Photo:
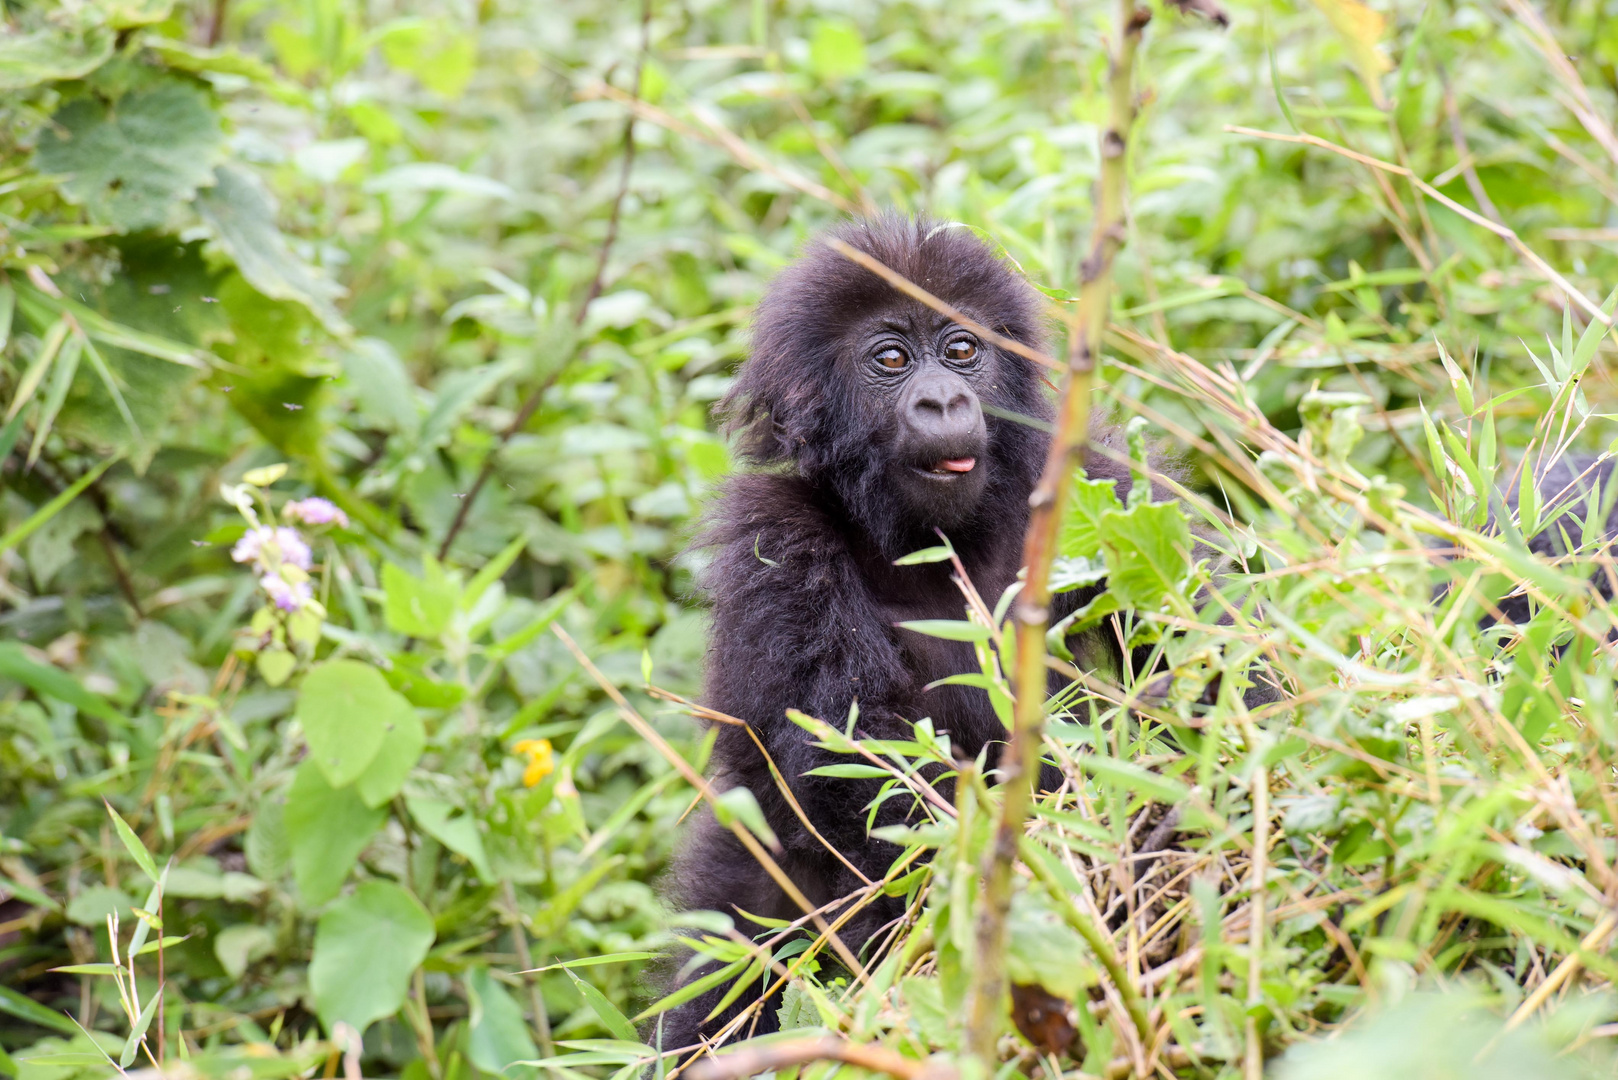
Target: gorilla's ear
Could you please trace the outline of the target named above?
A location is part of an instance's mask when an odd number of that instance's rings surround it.
[[[735,383],[714,409],[723,433],[734,438],[737,449],[743,457],[757,464],[777,464],[792,458],[792,449],[778,394],[769,393],[770,380],[760,373],[761,357],[753,357],[743,364]]]

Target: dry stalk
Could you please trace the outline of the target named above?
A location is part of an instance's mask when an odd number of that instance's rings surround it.
[[[1136,50],[1150,13],[1130,0],[1118,0],[1109,58],[1107,125],[1100,139],[1100,172],[1090,250],[1082,265],[1076,324],[1070,333],[1065,384],[1044,471],[1032,495],[1023,559],[1028,579],[1014,606],[1016,630],[1015,713],[1010,743],[1001,759],[1002,807],[982,874],[985,883],[975,931],[975,963],[969,995],[967,1045],[987,1073],[993,1072],[1004,1009],[1006,924],[1012,893],[1013,871],[1033,789],[1039,775],[1047,681],[1045,638],[1049,623],[1050,577],[1058,528],[1074,468],[1082,462],[1088,427],[1091,377],[1108,323],[1114,259],[1124,239],[1128,139],[1136,112],[1133,76]],[[1151,1027],[1129,973],[1107,966],[1134,1022],[1143,1046],[1151,1046]],[[1103,937],[1098,927],[1085,936]]]
[[[740,1050],[706,1059],[693,1066],[688,1073],[692,1080],[739,1080],[759,1074],[819,1061],[835,1061],[893,1077],[897,1080],[955,1080],[958,1074],[954,1068],[942,1062],[922,1061],[905,1057],[885,1047],[850,1042],[830,1036],[788,1040]]]

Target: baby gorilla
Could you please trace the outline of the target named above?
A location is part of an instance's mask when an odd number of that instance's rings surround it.
[[[756,315],[753,350],[722,407],[745,462],[762,468],[730,479],[699,542],[714,553],[702,583],[714,604],[706,682],[706,704],[750,726],[720,725],[713,754],[717,787],[747,786],[785,849],[777,861],[812,903],[823,906],[866,885],[827,845],[870,880],[882,878],[899,849],[867,833],[867,810],[883,781],[810,776],[810,770],[847,759],[822,751],[784,713],[793,708],[840,726],[857,700],[860,733],[876,739],[909,739],[911,722],[926,716],[968,757],[1007,734],[983,690],[960,686],[925,687],[946,676],[977,670],[973,647],[896,628],[903,620],[960,619],[964,602],[947,564],[894,566],[901,555],[938,542],[935,529],[945,531],[977,589],[992,602],[1018,577],[1030,495],[1044,463],[1052,412],[1036,369],[816,242],[772,284]],[[1040,297],[968,230],[919,220],[886,217],[845,225],[834,234],[995,332],[1036,349],[1044,346]],[[789,921],[803,915],[729,831],[707,817],[696,824],[670,874],[675,904],[733,914],[743,934],[763,929],[742,913]],[[673,1049],[710,1037],[763,989],[748,991],[717,1018],[704,1019],[730,987],[721,986],[671,1011],[663,1019],[662,1046]],[[860,911],[840,932],[855,951],[901,912],[899,900],[884,896]],[[820,837],[808,830],[773,779],[756,735]],[[1128,470],[1095,456],[1086,469],[1128,491]],[[905,821],[910,799],[883,802],[875,825]],[[1058,596],[1057,619],[1095,595],[1082,590]],[[770,1002],[751,1031],[775,1030],[775,1004]],[[1097,633],[1089,647],[1118,651],[1112,636]],[[1103,428],[1092,439],[1118,444],[1117,432]]]

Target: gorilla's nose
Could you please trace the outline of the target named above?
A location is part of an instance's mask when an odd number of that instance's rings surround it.
[[[957,377],[936,377],[924,380],[916,386],[910,402],[909,421],[918,432],[936,439],[948,441],[976,436],[981,426],[982,416],[979,399],[965,381]]]

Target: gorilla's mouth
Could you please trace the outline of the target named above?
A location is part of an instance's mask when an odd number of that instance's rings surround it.
[[[933,476],[946,477],[953,475],[970,473],[975,467],[976,463],[975,457],[941,459],[923,471]]]

